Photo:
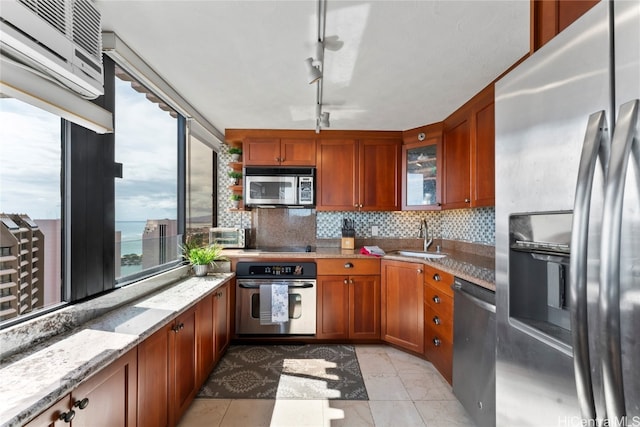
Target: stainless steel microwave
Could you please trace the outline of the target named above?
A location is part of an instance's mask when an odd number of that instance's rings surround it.
[[[209,244],[217,244],[225,248],[246,248],[248,230],[243,228],[234,228],[212,227],[209,232]]]
[[[246,167],[244,171],[244,205],[248,207],[315,207],[315,168],[292,168]]]

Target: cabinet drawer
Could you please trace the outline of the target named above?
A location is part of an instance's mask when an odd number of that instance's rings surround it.
[[[430,285],[437,289],[441,292],[453,298],[453,291],[451,288],[454,282],[454,276],[448,273],[443,272],[428,265],[424,265],[425,283]]]
[[[452,364],[453,346],[452,341],[433,333],[431,329],[427,328],[425,332],[425,356],[438,370],[450,384],[452,380]]]
[[[424,288],[424,302],[430,306],[433,311],[444,318],[453,319],[453,297],[445,293],[440,289],[425,283]]]
[[[451,311],[447,306],[443,306],[444,310],[438,311],[434,309],[431,305],[425,304],[424,322],[426,330],[430,330],[427,335],[432,334],[443,337],[449,340],[453,340],[453,317]]]
[[[362,258],[333,258],[329,259],[317,259],[316,262],[318,275],[380,275],[380,260],[377,258],[366,259]]]

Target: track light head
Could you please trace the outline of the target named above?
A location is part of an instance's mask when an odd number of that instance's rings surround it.
[[[319,66],[314,65],[314,60],[310,57],[305,60],[306,64],[307,62],[308,72],[308,78],[309,84],[312,84],[316,82],[320,79],[322,78],[322,73],[320,70]]]
[[[329,128],[330,126],[329,118],[330,114],[329,112],[323,112],[320,117],[319,122],[320,122],[320,126],[325,128]]]

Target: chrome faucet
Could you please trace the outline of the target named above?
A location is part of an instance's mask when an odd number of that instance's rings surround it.
[[[423,251],[426,252],[431,244],[433,243],[433,238],[429,238],[427,219],[422,219],[420,225],[420,227],[418,233],[418,238],[423,238]]]

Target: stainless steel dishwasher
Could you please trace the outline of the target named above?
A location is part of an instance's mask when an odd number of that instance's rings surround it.
[[[453,285],[454,295],[454,333],[453,356],[453,392],[465,408],[478,427],[492,427],[496,424],[495,395],[495,351],[496,347],[495,292],[463,280],[456,277]]]

